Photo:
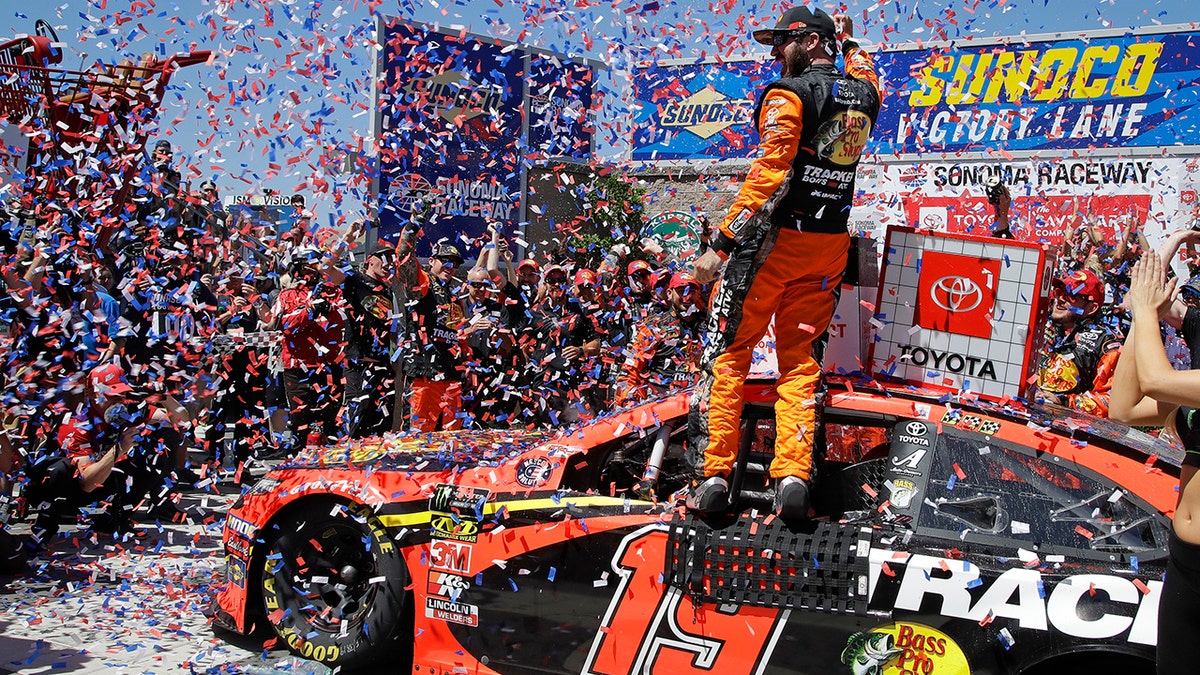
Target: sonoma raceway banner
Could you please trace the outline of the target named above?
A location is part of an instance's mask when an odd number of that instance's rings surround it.
[[[1085,157],[1050,161],[1029,159],[1000,162],[941,161],[860,165],[855,203],[850,222],[851,229],[881,240],[888,226],[913,226],[937,232],[988,235],[994,222],[993,208],[986,199],[985,184],[990,177],[1000,178],[1012,195],[1011,218],[1017,239],[1048,244],[1056,249],[1062,242],[1065,230],[1090,223],[1112,244],[1131,220],[1155,246],[1171,231],[1191,226],[1197,216],[1197,180],[1200,158],[1146,157]]]
[[[417,251],[424,256],[439,239],[448,239],[462,249],[492,226],[512,232],[521,220],[522,184],[528,147],[534,150],[531,156],[564,156],[581,159],[590,156],[592,127],[588,117],[594,103],[591,68],[463,32],[443,33],[428,27],[390,18],[380,22],[382,91],[376,91],[380,156],[380,236],[393,240],[416,213],[422,213],[425,233]],[[526,114],[530,118],[529,143],[524,143]]]

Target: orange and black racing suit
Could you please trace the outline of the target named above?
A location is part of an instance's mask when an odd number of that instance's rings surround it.
[[[814,397],[821,370],[812,353],[812,344],[830,323],[849,248],[847,221],[854,193],[856,169],[883,97],[870,55],[850,44],[844,56],[848,75],[843,76],[833,64],[814,64],[797,76],[781,79],[766,87],[754,112],[761,140],[758,154],[712,246],[729,261],[712,301],[700,382],[690,404],[689,431],[691,448],[705,449],[697,473],[703,476],[730,475],[736,456],[745,377],[749,372],[753,351],[774,315],[779,369],[775,457],[770,468],[770,476],[809,478],[815,417]]]

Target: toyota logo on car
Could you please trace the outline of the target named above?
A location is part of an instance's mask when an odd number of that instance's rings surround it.
[[[930,298],[936,306],[948,312],[969,312],[980,306],[984,298],[983,291],[975,281],[966,277],[954,275],[949,275],[937,279],[930,288]]]
[[[914,421],[908,423],[905,428],[906,435],[917,436],[924,435],[927,429],[923,423]]]

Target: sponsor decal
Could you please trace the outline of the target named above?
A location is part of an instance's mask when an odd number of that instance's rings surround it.
[[[654,216],[646,225],[647,236],[657,243],[665,253],[675,260],[689,260],[695,256],[700,247],[702,224],[699,218],[683,211],[667,211]]]
[[[225,527],[239,536],[248,540],[252,539],[259,527],[247,521],[231,514],[227,516]]]
[[[943,352],[918,346],[906,345],[901,345],[901,351],[900,360],[909,362],[918,366],[929,366],[935,369],[944,370],[951,373],[966,374],[973,377],[986,377],[994,380],[998,380],[994,362],[989,359],[950,352]]]
[[[545,485],[551,477],[552,471],[552,463],[545,457],[532,457],[521,460],[517,468],[517,482],[521,485],[530,488],[536,488]]]
[[[978,430],[981,434],[991,435],[995,434],[1001,427],[1001,423],[996,421],[992,421],[984,421],[980,426]]]
[[[245,561],[232,556],[226,556],[227,574],[227,579],[235,586],[242,589],[246,588],[247,569]]]
[[[435,540],[430,543],[429,560],[430,571],[438,570],[461,574],[469,574],[472,569],[472,548],[470,544],[451,541]]]
[[[697,605],[683,592],[662,582],[662,560],[666,552],[667,534],[661,525],[651,525],[625,536],[612,559],[612,569],[620,579],[582,670],[583,675],[659,672],[681,675],[746,672],[763,673],[791,611],[766,607]]]
[[[991,338],[992,322],[997,287],[1000,277],[1001,260],[926,251],[922,257],[918,283],[917,322],[920,327],[983,338]]]
[[[1067,576],[1054,584],[1054,576],[1046,578],[1038,569],[1018,568],[1006,570],[994,578],[984,578],[979,567],[969,561],[906,553],[880,548],[871,550],[869,561],[869,597],[873,597],[877,585],[883,577],[900,584],[894,600],[894,610],[917,612],[936,610],[941,616],[976,622],[1005,621],[1026,630],[1053,631],[1084,639],[1155,645],[1157,641],[1157,615],[1163,581],[1157,579],[1141,580],[1106,574],[1082,574]],[[885,562],[889,569],[889,575],[882,574]]]
[[[923,436],[927,431],[927,427],[923,422],[913,421],[906,424],[905,429],[905,433],[910,436]]]
[[[734,99],[710,86],[683,99],[666,102],[658,119],[660,126],[667,128],[681,128],[703,139],[707,139],[731,126],[751,123],[751,116],[754,103],[747,99]]]
[[[465,486],[439,484],[430,500],[431,522],[431,536],[436,539],[447,539],[466,542],[475,542],[480,531],[484,508],[490,494],[487,489]]]
[[[477,627],[479,623],[478,606],[455,602],[443,598],[429,597],[426,600],[426,608],[425,617],[471,627]]]
[[[964,652],[949,636],[934,628],[920,624],[899,622],[894,624],[875,628],[866,633],[856,633],[850,637],[842,654],[842,663],[849,666],[854,675],[905,675],[909,674],[934,675],[941,673],[970,674],[970,668]]]
[[[446,597],[457,603],[461,598],[461,594],[471,587],[471,580],[466,577],[443,572],[436,572],[432,570],[428,574],[427,589],[427,595]]]
[[[900,509],[906,509],[910,507],[917,492],[916,484],[913,481],[905,479],[887,480],[884,485],[889,489],[890,495],[888,502]]]
[[[858,162],[863,152],[872,127],[871,119],[866,113],[856,110],[850,110],[837,114],[818,129],[813,142],[819,157],[841,166],[850,166]]]
[[[250,554],[249,551],[250,549],[249,542],[239,537],[232,537],[226,542],[225,546],[227,552],[237,557],[248,559]]]

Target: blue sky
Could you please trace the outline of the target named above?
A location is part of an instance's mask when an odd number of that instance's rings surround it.
[[[363,180],[329,171],[319,161],[331,148],[370,149],[371,73],[375,50],[373,12],[484,34],[605,62],[617,76],[601,83],[610,99],[617,99],[621,71],[634,61],[644,59],[762,56],[767,50],[747,38],[757,24],[771,25],[789,4],[774,2],[671,0],[404,0],[387,2],[296,0],[217,1],[183,0],[58,0],[43,4],[1,0],[0,21],[10,35],[33,32],[35,19],[47,19],[56,29],[68,52],[62,65],[73,69],[153,52],[161,54],[208,49],[217,53],[210,64],[193,66],[176,74],[164,103],[159,134],[173,140],[185,179],[215,178],[223,194],[271,189],[317,195],[315,210],[321,223],[337,225],[365,214]],[[828,11],[845,10],[854,18],[859,35],[876,44],[1128,28],[1200,21],[1200,10],[1189,11],[1182,0],[1135,2],[1126,0],[1086,3],[1058,0],[880,0],[853,1],[849,3],[815,3]]]

